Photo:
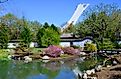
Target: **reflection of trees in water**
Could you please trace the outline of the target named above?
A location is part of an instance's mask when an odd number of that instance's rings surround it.
[[[33,61],[35,62],[27,63],[27,64],[22,61],[14,61],[10,62],[0,62],[0,79],[27,79],[29,77],[36,76],[40,76],[41,78],[40,74],[42,74],[47,75],[49,79],[54,79],[55,75],[56,77],[59,71],[53,71],[48,69],[44,67],[42,67],[42,65],[43,63],[39,61],[40,62]]]
[[[64,70],[62,69],[67,70],[69,70],[67,69],[71,70],[75,67],[76,61],[73,59],[69,59],[67,60],[60,60],[56,61],[58,60],[52,61],[50,61],[47,63],[42,64],[43,69],[41,73],[43,74],[47,74],[49,79],[53,79],[59,74],[60,70]]]
[[[77,63],[77,67],[78,66],[80,71],[82,71],[94,68],[96,66],[97,62],[98,61],[94,58],[96,57],[91,57],[87,59],[86,59],[82,62],[81,63],[79,62]]]
[[[58,61],[50,61],[47,63],[45,63],[42,65],[43,67],[49,69],[47,70],[55,71],[59,70],[61,66],[61,63]]]
[[[36,62],[26,64],[20,61],[19,63],[19,61],[15,62],[16,61],[8,62],[5,61],[5,65],[4,63],[0,63],[0,79],[25,79],[29,76],[33,75],[40,74],[40,70],[43,70],[40,68],[43,68],[39,66],[42,66],[40,64],[42,63],[34,63]]]
[[[10,62],[5,61],[4,63],[4,61],[0,61],[0,79],[8,79],[8,76],[7,76],[10,71],[9,70],[9,66]]]
[[[61,69],[63,67],[67,67],[73,69],[75,66],[77,62],[75,59],[69,59],[65,60],[60,60],[50,61],[46,63],[45,63],[42,65],[43,67],[48,69],[49,70],[53,71],[57,71]]]
[[[24,79],[28,76],[33,75],[35,75],[39,73],[37,65],[39,63],[30,63],[26,64],[22,62],[20,62],[16,61],[18,62],[13,62],[10,68],[11,72],[10,74],[13,78],[18,79]]]
[[[25,79],[29,77],[41,75],[39,74],[42,74],[46,76],[50,79],[53,79],[59,74],[60,70],[65,69],[65,70],[67,69],[72,70],[75,66],[76,62],[75,59],[67,59],[69,60],[54,61],[50,61],[47,63],[43,63],[40,61],[34,61],[30,63],[27,63],[27,64],[22,61],[15,61],[5,62],[7,61],[3,62],[0,62],[0,79]]]

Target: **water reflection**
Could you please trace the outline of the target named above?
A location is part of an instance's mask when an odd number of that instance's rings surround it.
[[[22,61],[13,61],[5,62],[7,61],[3,62],[4,61],[0,62],[0,79],[68,79],[66,78],[71,79],[76,79],[75,73],[73,72],[73,68],[74,70],[77,66],[77,64],[75,63],[79,62],[79,59],[70,59],[68,60],[54,61],[50,61],[46,63],[44,63],[40,61],[34,61],[30,63],[27,64]]]

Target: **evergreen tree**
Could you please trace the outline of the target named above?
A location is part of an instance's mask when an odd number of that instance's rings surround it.
[[[10,37],[9,33],[9,29],[4,25],[6,24],[1,23],[0,26],[0,48],[7,48],[7,45],[10,39],[8,38]]]
[[[27,46],[28,48],[29,46],[29,45],[32,40],[31,32],[29,28],[26,26],[24,26],[22,30],[20,35],[22,40]]]

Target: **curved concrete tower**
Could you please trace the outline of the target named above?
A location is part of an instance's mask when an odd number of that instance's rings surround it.
[[[70,19],[61,29],[62,32],[72,24],[76,24],[76,23],[80,16],[83,12],[89,5],[90,4],[79,4],[76,9],[74,13]]]

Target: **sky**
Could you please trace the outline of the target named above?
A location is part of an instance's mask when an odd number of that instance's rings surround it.
[[[50,24],[55,24],[56,26],[60,26],[69,20],[73,14],[75,10],[77,5],[81,3],[86,3],[90,4],[88,8],[92,6],[97,5],[101,3],[109,4],[116,3],[119,7],[120,9],[121,7],[121,0],[7,0],[9,1],[1,4],[0,5],[1,6],[3,7],[1,8],[0,9],[2,9],[1,14],[5,15],[3,14],[8,13],[12,13],[17,16],[20,17],[24,16],[27,20],[36,21],[38,21],[43,24],[43,23],[48,22]],[[81,15],[78,21],[79,22],[83,19]]]

